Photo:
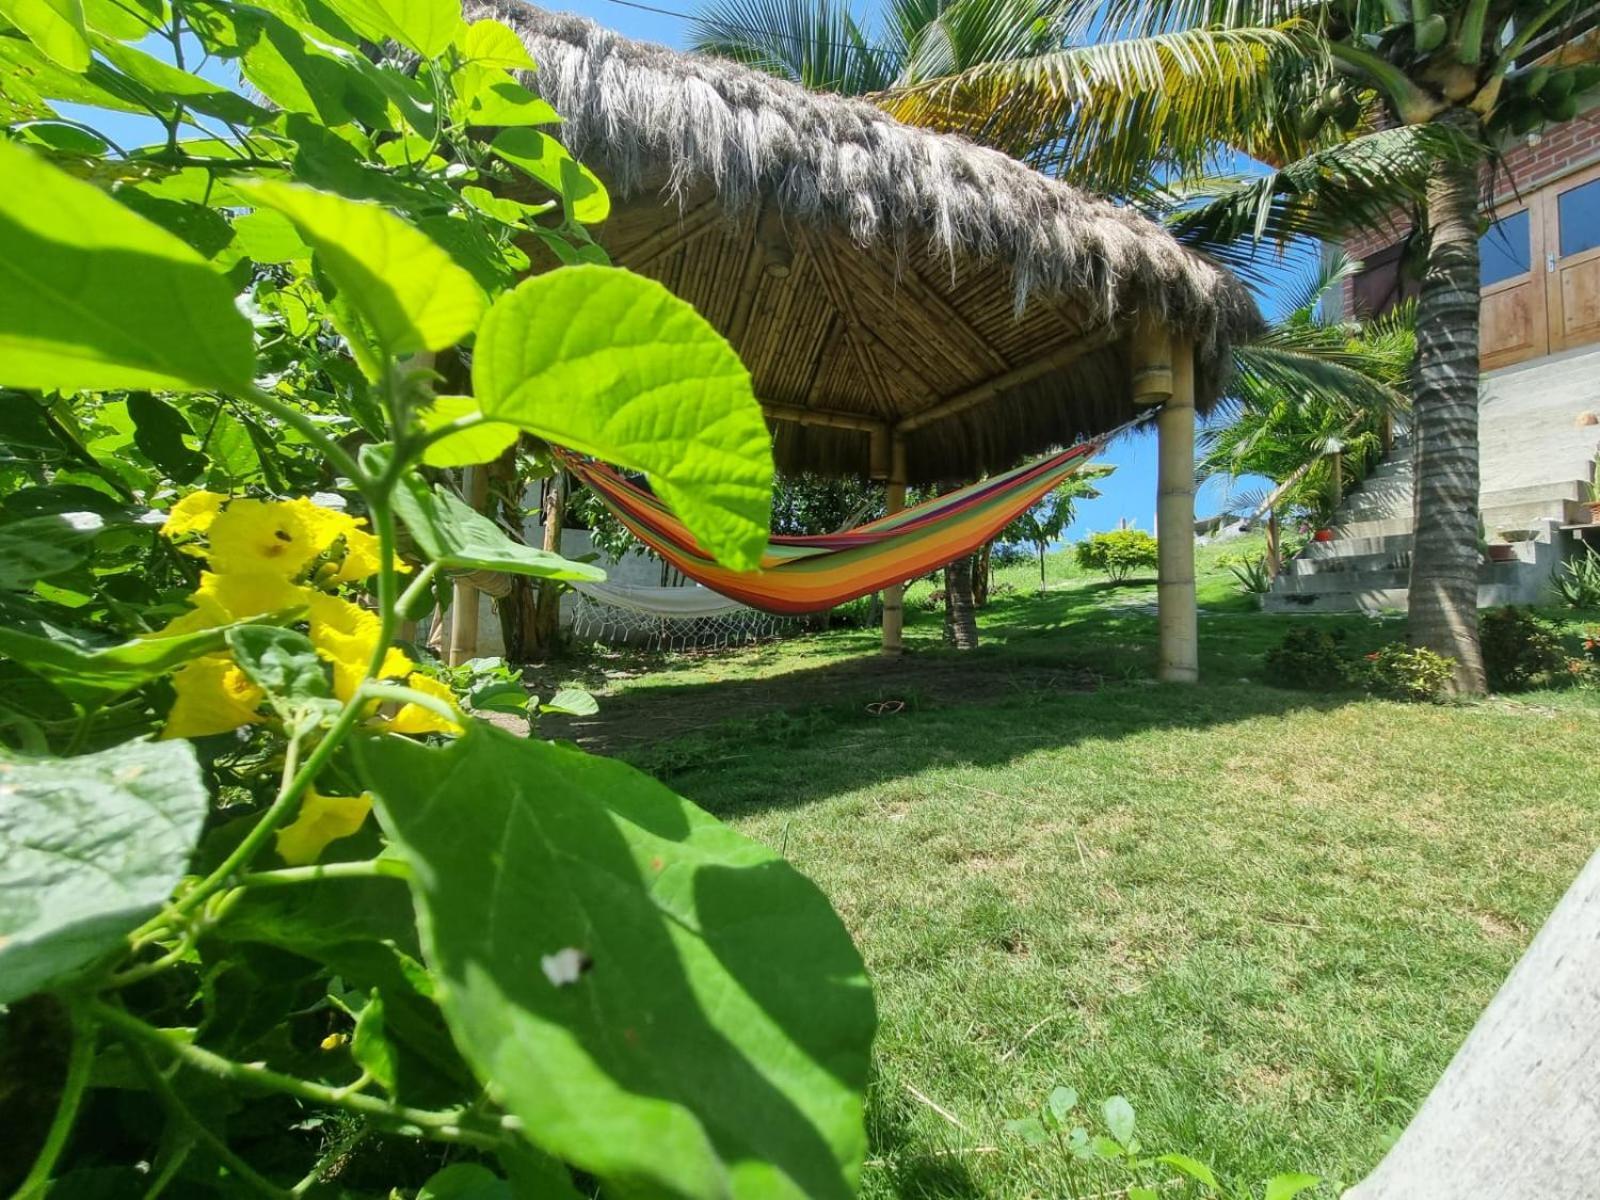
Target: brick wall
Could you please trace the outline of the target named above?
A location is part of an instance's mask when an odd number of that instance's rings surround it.
[[[1581,114],[1569,122],[1548,128],[1540,134],[1518,139],[1505,150],[1503,168],[1492,180],[1496,204],[1536,189],[1565,174],[1600,161],[1600,107]],[[1382,230],[1364,230],[1346,240],[1346,251],[1356,258],[1363,258],[1389,245],[1410,231],[1409,221],[1391,228]],[[1352,284],[1347,281],[1344,288],[1345,311],[1350,311],[1353,293]]]

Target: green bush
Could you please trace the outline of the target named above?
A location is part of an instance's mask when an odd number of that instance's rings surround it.
[[[1142,530],[1128,529],[1095,534],[1077,544],[1074,551],[1077,563],[1085,569],[1103,571],[1112,582],[1121,583],[1136,570],[1155,568],[1158,562],[1158,543],[1156,538]]]
[[[1349,686],[1352,680],[1352,663],[1345,645],[1344,630],[1331,631],[1303,625],[1290,628],[1280,646],[1268,651],[1264,661],[1266,681],[1274,686],[1304,690],[1333,690]]]
[[[1554,630],[1530,611],[1508,607],[1484,613],[1480,619],[1480,644],[1489,687],[1494,692],[1513,692],[1554,683],[1568,676],[1568,658]]]
[[[1391,643],[1366,656],[1364,673],[1367,687],[1374,694],[1404,701],[1438,703],[1444,700],[1454,673],[1454,660],[1422,647],[1414,647],[1401,643]]]

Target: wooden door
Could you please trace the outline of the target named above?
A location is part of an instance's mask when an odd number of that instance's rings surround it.
[[[1545,223],[1540,195],[1535,195],[1527,202],[1520,202],[1499,210],[1494,224],[1480,239],[1481,287],[1480,366],[1485,371],[1549,353],[1547,286],[1544,261]]]
[[[1546,188],[1543,194],[1546,297],[1549,314],[1549,350],[1553,352],[1600,341],[1600,168],[1577,173]]]

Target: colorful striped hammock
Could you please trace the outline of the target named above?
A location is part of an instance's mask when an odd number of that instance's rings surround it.
[[[759,569],[739,573],[718,565],[662,502],[609,467],[556,448],[563,465],[589,487],[639,540],[686,576],[727,597],[769,613],[792,615],[823,611],[863,595],[919,577],[977,549],[1092,458],[1108,439],[1102,436],[847,531],[814,536],[772,536]]]

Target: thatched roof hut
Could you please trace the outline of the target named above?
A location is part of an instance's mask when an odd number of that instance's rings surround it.
[[[780,468],[883,478],[892,473],[890,446],[898,441],[908,482],[974,478],[1033,453],[1116,427],[1134,416],[1128,340],[1136,319],[1156,322],[1196,348],[1197,405],[1208,408],[1227,369],[1229,346],[1259,322],[1250,294],[1225,269],[1185,249],[1147,219],[956,137],[905,126],[868,103],[812,92],[740,65],[629,40],[584,19],[506,0],[468,6],[470,15],[493,15],[519,31],[540,69],[531,84],[566,118],[559,136],[610,187],[615,208],[598,234],[617,263],[658,279],[697,307],[739,350],[772,421]]]

